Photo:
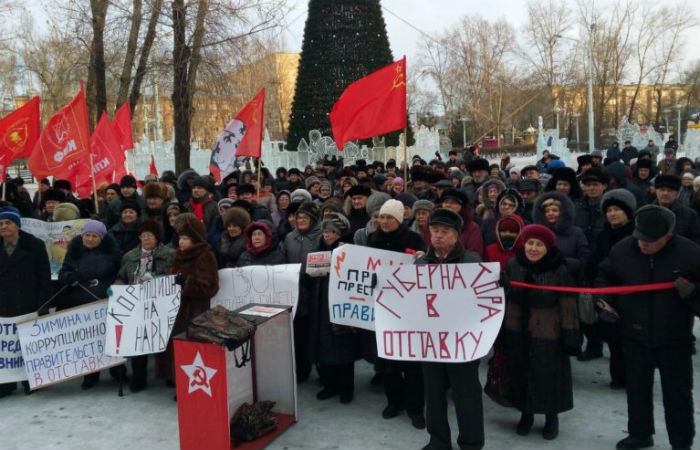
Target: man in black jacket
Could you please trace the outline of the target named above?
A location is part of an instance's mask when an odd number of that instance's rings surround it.
[[[426,405],[426,422],[430,440],[423,450],[439,450],[452,448],[451,435],[447,414],[447,400],[446,395],[448,388],[452,388],[459,432],[458,443],[461,449],[479,450],[484,446],[484,428],[482,394],[479,379],[479,360],[462,363],[422,362]],[[431,244],[426,254],[417,260],[417,264],[442,264],[477,263],[482,261],[477,254],[464,249],[459,239],[463,224],[462,218],[451,210],[440,208],[432,213],[429,223]]]
[[[50,268],[48,257],[44,243],[30,234],[20,230],[21,222],[19,211],[11,206],[1,206],[0,211],[0,285],[2,289],[2,295],[0,299],[0,316],[7,317],[14,317],[34,312],[49,298]],[[8,395],[16,389],[16,383],[5,383],[0,385],[0,398]],[[27,381],[23,382],[25,393],[30,393]]]
[[[693,415],[692,384],[691,340],[694,315],[700,315],[700,294],[698,287],[700,268],[700,246],[674,232],[676,217],[669,209],[655,205],[648,205],[639,209],[635,215],[635,229],[632,236],[625,238],[613,247],[607,259],[600,266],[595,285],[602,286],[622,286],[669,282],[674,282],[674,288],[653,290],[624,295],[599,302],[602,319],[621,320],[626,371],[630,376],[627,381],[628,424],[629,436],[617,443],[617,449],[630,450],[653,446],[654,423],[653,416],[653,390],[654,372],[657,367],[660,373],[667,429],[671,446],[674,450],[691,449],[695,432]]]
[[[672,175],[657,175],[654,181],[656,199],[653,203],[669,209],[675,214],[675,225],[674,234],[682,236],[700,245],[700,219],[697,213],[692,209],[682,204],[678,199],[681,183],[679,177]]]

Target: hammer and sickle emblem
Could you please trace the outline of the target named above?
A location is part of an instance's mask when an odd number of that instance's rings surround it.
[[[394,89],[406,84],[405,82],[405,78],[402,66],[398,64],[395,68],[396,73],[392,84],[392,89]]]
[[[192,386],[203,386],[208,387],[209,385],[206,372],[201,366],[197,366],[195,370],[192,375],[192,380],[190,384]]]

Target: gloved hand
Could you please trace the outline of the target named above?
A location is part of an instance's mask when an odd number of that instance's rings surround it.
[[[376,288],[378,281],[378,279],[376,273],[373,273],[371,279],[371,287],[372,289]]]
[[[674,281],[675,288],[681,298],[685,300],[692,296],[695,291],[697,287],[694,283],[683,277],[679,277]]]
[[[499,283],[504,289],[508,289],[510,286],[510,278],[506,272],[501,270],[499,278]]]
[[[175,277],[175,283],[181,286],[181,287],[184,286],[186,279],[185,275],[178,273]]]

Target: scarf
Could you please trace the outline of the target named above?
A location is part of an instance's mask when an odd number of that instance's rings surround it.
[[[191,197],[189,200],[189,203],[193,211],[193,214],[202,222],[204,221],[204,217],[203,208],[211,200],[208,196],[203,200],[198,202]]]
[[[154,269],[154,259],[153,250],[147,251],[142,249],[141,255],[139,260],[139,264],[136,271],[134,279],[135,279],[135,282],[140,283],[147,280],[152,278],[151,275]]]

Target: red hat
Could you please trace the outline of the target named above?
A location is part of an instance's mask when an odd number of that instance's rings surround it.
[[[546,246],[548,250],[555,245],[556,241],[556,237],[554,233],[547,227],[542,225],[536,224],[531,224],[523,227],[521,234],[522,242],[526,243],[528,239],[532,238],[537,239],[543,242]]]
[[[522,219],[518,216],[510,214],[499,219],[497,223],[497,231],[500,232],[505,231],[509,231],[518,234],[523,227],[522,223]]]

